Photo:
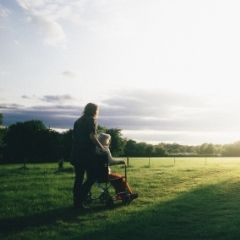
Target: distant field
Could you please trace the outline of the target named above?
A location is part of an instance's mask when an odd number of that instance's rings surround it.
[[[148,239],[194,239],[240,239],[240,158],[202,158],[175,158],[150,158],[150,166],[148,158],[135,159],[131,158],[128,170],[128,180],[134,191],[139,192],[139,198],[127,206],[117,202],[112,209],[107,209],[101,205],[93,205],[91,211],[87,213],[82,213],[72,209],[72,198],[73,172],[70,164],[65,163],[65,172],[56,172],[58,164],[29,164],[27,170],[20,169],[20,165],[0,165],[0,239],[23,240],[42,239],[77,239],[87,240]],[[117,167],[116,171],[123,172],[123,168]]]

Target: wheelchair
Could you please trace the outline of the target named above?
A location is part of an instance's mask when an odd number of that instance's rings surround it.
[[[122,164],[124,171],[124,173],[120,178],[110,179],[109,174],[109,168],[107,156],[103,155],[102,156],[98,156],[97,179],[97,180],[93,187],[93,189],[89,192],[87,197],[85,201],[87,203],[85,204],[99,203],[104,205],[108,208],[110,208],[114,206],[114,202],[121,202],[125,205],[129,204],[131,201],[128,191],[124,191],[116,193],[113,188],[112,185],[113,181],[117,181],[121,178],[126,182],[127,182],[127,168],[126,164]]]

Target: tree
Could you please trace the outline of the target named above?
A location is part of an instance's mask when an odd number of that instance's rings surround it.
[[[5,140],[7,129],[5,128],[1,128],[0,126],[0,162],[4,162],[5,158],[4,159],[6,146],[5,142]]]
[[[145,152],[146,152],[146,156],[150,157],[153,156],[154,152],[154,147],[152,145],[148,144],[146,147]]]
[[[60,146],[61,152],[61,157],[65,160],[69,161],[70,159],[71,150],[72,146],[72,131],[71,129],[67,131],[62,133],[61,136]]]
[[[136,155],[136,149],[137,143],[133,140],[128,140],[126,143],[124,150],[125,155],[129,157],[137,156]]]
[[[45,126],[41,121],[35,120],[30,120],[32,121],[21,122],[17,122],[17,123],[10,126],[7,130],[6,136],[7,152],[10,161],[13,162],[21,162],[25,165],[27,160],[29,160],[35,156],[37,155],[38,149],[42,147],[38,143],[39,132],[47,130]]]
[[[146,157],[146,154],[147,144],[143,142],[139,142],[141,143],[137,143],[136,146],[136,153],[135,155],[139,157]]]
[[[154,154],[157,158],[158,157],[166,156],[166,153],[163,146],[161,145],[159,145],[155,147]]]
[[[111,128],[113,129],[108,129],[107,128],[106,133],[111,135],[111,146],[110,146],[112,154],[115,156],[120,156],[124,154],[124,147],[126,143],[126,142],[122,135],[121,130],[122,129]]]
[[[0,113],[0,127],[3,123],[3,115],[4,114]]]
[[[47,162],[57,161],[63,157],[62,154],[63,154],[62,147],[63,143],[62,142],[62,135],[59,133],[53,130],[49,129],[45,129],[36,133],[36,137],[35,150],[36,154],[32,156],[32,161],[36,161]]]
[[[214,148],[213,144],[203,143],[205,144],[200,145],[199,150],[199,154],[204,155],[213,155],[214,153]]]
[[[234,157],[240,156],[240,141],[239,141],[237,142],[236,142],[232,144],[225,145],[223,151],[223,156]]]

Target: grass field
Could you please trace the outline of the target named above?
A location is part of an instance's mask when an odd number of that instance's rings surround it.
[[[95,204],[89,212],[78,212],[72,208],[72,198],[73,172],[70,165],[65,164],[65,172],[56,172],[57,164],[29,164],[27,170],[19,169],[20,165],[0,165],[0,239],[49,239],[80,239],[84,240],[119,239],[199,239],[240,239],[240,158],[177,158],[174,165],[173,158],[152,159],[150,167],[147,159],[130,159],[130,166],[128,170],[128,181],[134,190],[139,193],[139,198],[126,206],[116,202],[112,209],[106,209],[103,205]],[[119,166],[116,171],[124,171]]]

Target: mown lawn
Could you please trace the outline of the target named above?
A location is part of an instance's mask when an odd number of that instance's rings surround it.
[[[73,172],[70,165],[66,163],[64,172],[56,172],[57,164],[29,164],[27,170],[20,169],[20,165],[0,165],[0,239],[77,239],[90,240],[113,239],[195,239],[240,239],[240,158],[177,158],[175,164],[173,158],[151,159],[151,166],[147,159],[130,159],[130,166],[128,170],[128,181],[134,190],[139,193],[139,198],[126,206],[116,202],[112,209],[106,209],[102,204],[93,204],[90,212],[80,212],[72,209],[72,198]],[[116,171],[124,172],[122,168],[117,167]]]

